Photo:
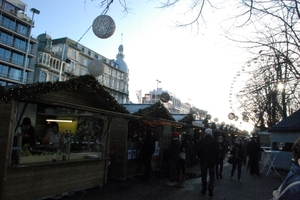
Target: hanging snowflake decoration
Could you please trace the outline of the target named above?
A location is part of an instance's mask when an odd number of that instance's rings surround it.
[[[102,39],[105,39],[110,37],[114,34],[116,27],[114,20],[109,16],[107,15],[99,15],[93,22],[93,31],[96,36]]]
[[[94,76],[95,77],[99,76],[104,73],[104,65],[102,61],[98,60],[93,60],[89,63],[88,68],[90,75]]]

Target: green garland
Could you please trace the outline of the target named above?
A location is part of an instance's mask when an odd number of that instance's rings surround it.
[[[75,90],[80,88],[84,86],[87,86],[94,89],[94,92],[100,95],[106,102],[106,110],[123,113],[129,114],[130,112],[123,106],[118,103],[115,98],[111,96],[109,92],[104,89],[102,85],[98,82],[94,76],[89,75],[79,76],[80,77],[70,79],[64,82],[46,82],[29,84],[21,85],[10,86],[5,88],[0,84],[0,97],[1,101],[7,102],[11,102],[13,100],[20,101],[24,101],[28,98],[35,98],[49,93],[66,90]]]

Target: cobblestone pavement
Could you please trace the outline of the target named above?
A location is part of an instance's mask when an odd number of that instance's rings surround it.
[[[209,197],[208,195],[204,196],[200,193],[201,188],[200,165],[188,168],[187,169],[187,174],[195,175],[195,177],[186,179],[183,183],[180,183],[175,186],[168,186],[164,184],[169,180],[166,177],[165,173],[156,173],[154,178],[149,181],[142,181],[138,176],[121,181],[117,180],[110,180],[107,184],[102,187],[97,187],[77,192],[70,196],[65,196],[60,199],[67,200],[135,200],[175,200],[179,199],[194,200],[198,199],[233,200],[266,200],[271,198],[273,189],[279,187],[281,182],[285,177],[288,171],[278,171],[281,176],[277,175],[272,169],[266,176],[267,169],[264,169],[261,176],[251,175],[245,164],[242,168],[242,183],[238,182],[237,175],[237,170],[232,180],[230,177],[231,164],[225,163],[223,171],[223,179],[215,179],[214,197]]]

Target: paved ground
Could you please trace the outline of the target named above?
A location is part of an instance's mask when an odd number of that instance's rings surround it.
[[[287,173],[286,171],[278,171],[282,176],[277,175],[273,170],[266,176],[267,169],[264,169],[261,176],[251,176],[246,166],[243,166],[242,171],[242,183],[238,182],[236,173],[233,179],[230,179],[231,164],[226,163],[224,167],[223,178],[215,181],[214,197],[203,196],[200,192],[201,188],[200,165],[186,169],[190,173],[196,173],[196,178],[190,178],[175,186],[168,186],[164,184],[167,182],[166,174],[160,172],[156,174],[155,178],[149,181],[143,181],[138,177],[129,178],[124,181],[110,180],[105,186],[88,189],[84,191],[77,191],[74,195],[61,197],[61,199],[66,200],[133,200],[180,200],[184,199],[189,200],[203,199],[230,200],[267,200],[271,198],[273,189],[279,186],[282,180],[283,180]]]

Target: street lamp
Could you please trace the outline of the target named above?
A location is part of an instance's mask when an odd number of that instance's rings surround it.
[[[155,103],[157,101],[158,91],[158,86],[160,82],[161,84],[161,81],[157,80],[155,81],[157,81],[157,85],[155,99]]]
[[[31,23],[29,29],[28,41],[27,42],[26,49],[25,60],[23,65],[22,80],[23,85],[25,82],[25,78],[26,64],[28,59],[29,49],[30,44],[31,30],[33,26],[34,13],[35,14],[39,14],[40,12],[40,11],[34,8],[31,8],[30,10],[32,13]]]

